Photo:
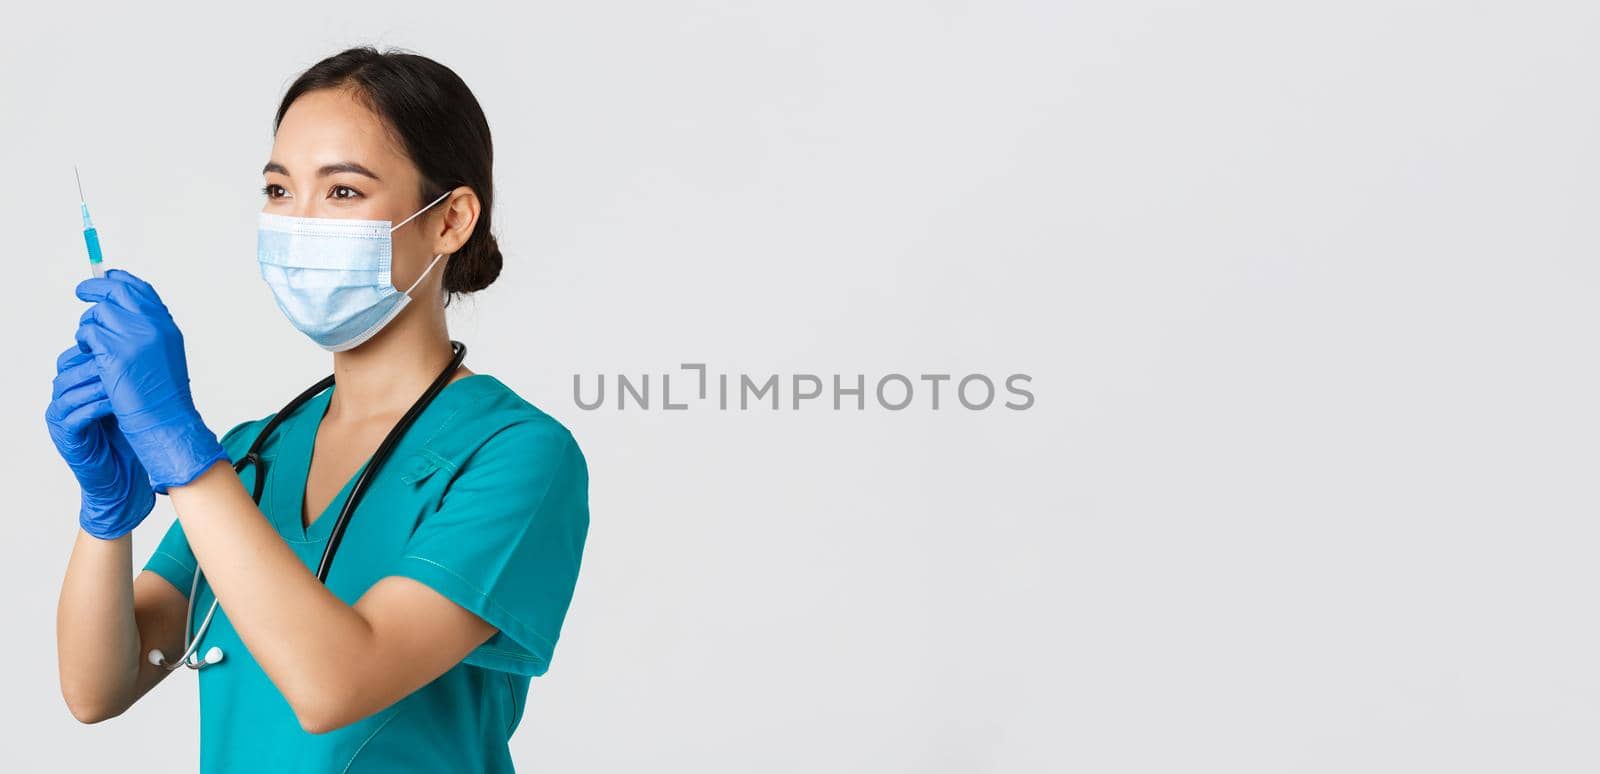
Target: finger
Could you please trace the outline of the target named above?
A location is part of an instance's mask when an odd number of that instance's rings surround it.
[[[97,323],[106,328],[115,330],[126,318],[127,313],[118,307],[106,302],[96,302],[87,307],[80,316],[79,322],[80,326],[87,323]]]
[[[56,359],[56,365],[58,373],[73,365],[80,360],[90,356],[74,343],[74,346],[70,347],[62,352]]]
[[[52,388],[52,399],[60,398],[67,391],[84,384],[91,382],[100,382],[98,367],[92,355],[82,354],[82,361],[62,371],[53,379]]]
[[[103,277],[91,278],[81,281],[75,289],[76,296],[85,301],[109,301],[129,309],[136,309],[140,306],[149,305],[164,306],[155,290],[150,284],[125,270],[119,269],[110,269]]]
[[[46,412],[46,419],[54,424],[65,427],[75,433],[81,430],[81,425],[72,425],[74,416],[80,422],[96,419],[112,411],[111,404],[100,383],[95,382],[68,390],[61,396],[51,401]]]
[[[108,329],[95,320],[90,320],[82,322],[75,332],[75,339],[78,343],[81,350],[94,355],[102,354],[108,351],[106,346],[112,335]]]
[[[111,276],[125,283],[131,292],[157,304],[161,303],[159,295],[149,283],[130,272],[119,268],[114,268],[107,271],[107,276]]]
[[[141,304],[138,294],[127,281],[108,277],[92,278],[81,281],[75,289],[76,296],[84,301],[95,302],[107,302],[132,311],[138,309]]]
[[[65,389],[61,395],[52,400],[52,404],[56,407],[55,416],[64,416],[77,409],[84,406],[109,399],[102,382],[96,380]]]
[[[113,415],[113,410],[109,400],[102,399],[83,404],[67,411],[66,415],[59,420],[58,424],[74,436],[82,436],[104,417]]]
[[[105,276],[100,277],[93,277],[80,281],[75,287],[75,294],[79,299],[92,302],[100,300],[114,288],[121,284],[118,280]]]

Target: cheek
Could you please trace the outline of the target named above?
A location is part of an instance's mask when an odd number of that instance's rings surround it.
[[[411,228],[417,224],[414,222],[403,227],[391,235],[393,259],[397,265],[406,265],[420,258],[425,259],[429,257],[422,255],[432,248],[432,240],[427,238],[420,230]]]
[[[402,238],[401,234],[410,230],[410,223],[392,236],[393,252],[391,262],[391,282],[396,289],[403,292],[414,284],[434,259],[432,240],[426,238],[419,232],[414,232]],[[438,279],[446,262],[445,258],[440,258],[427,277],[423,277],[423,286]],[[413,296],[421,299],[414,290]]]

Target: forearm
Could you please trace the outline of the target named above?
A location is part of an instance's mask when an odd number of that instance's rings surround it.
[[[57,621],[58,668],[62,694],[74,716],[85,722],[96,722],[122,713],[137,695],[140,637],[134,607],[130,535],[104,541],[79,530],[69,561],[58,602]]]
[[[266,520],[230,465],[221,461],[188,485],[172,487],[168,493],[188,540],[217,599],[228,612],[229,620],[255,659],[302,719],[335,714],[346,702],[362,666],[362,655],[371,653],[373,630],[356,610],[332,594],[300,560]]]

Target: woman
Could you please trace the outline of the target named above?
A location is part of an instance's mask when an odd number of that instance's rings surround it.
[[[263,437],[258,456],[234,470],[277,412],[214,435],[193,406],[181,334],[151,285],[122,270],[80,283],[77,296],[89,302],[73,346],[61,355],[47,419],[53,439],[81,484],[80,527],[58,603],[58,646],[62,693],[75,718],[90,723],[119,715],[179,665],[200,668],[202,771],[512,771],[507,743],[521,716],[531,677],[545,673],[572,594],[587,530],[587,466],[569,431],[491,376],[457,368],[444,312],[447,295],[481,290],[498,275],[502,259],[490,230],[492,153],[488,124],[473,94],[452,71],[425,57],[360,48],[329,57],[298,77],[278,107],[259,232],[259,269],[289,322],[333,354],[334,385],[296,409]],[[435,384],[441,386],[374,473],[338,544],[324,584],[317,574],[332,527],[365,464],[416,401]],[[138,576],[132,577],[129,534],[152,509],[155,493],[167,493],[178,517]]]

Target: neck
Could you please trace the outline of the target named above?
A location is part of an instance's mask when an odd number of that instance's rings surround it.
[[[333,367],[336,383],[327,412],[329,419],[357,422],[402,414],[415,402],[452,359],[453,353],[442,311],[432,304],[412,303],[378,333],[357,348],[333,354]]]

